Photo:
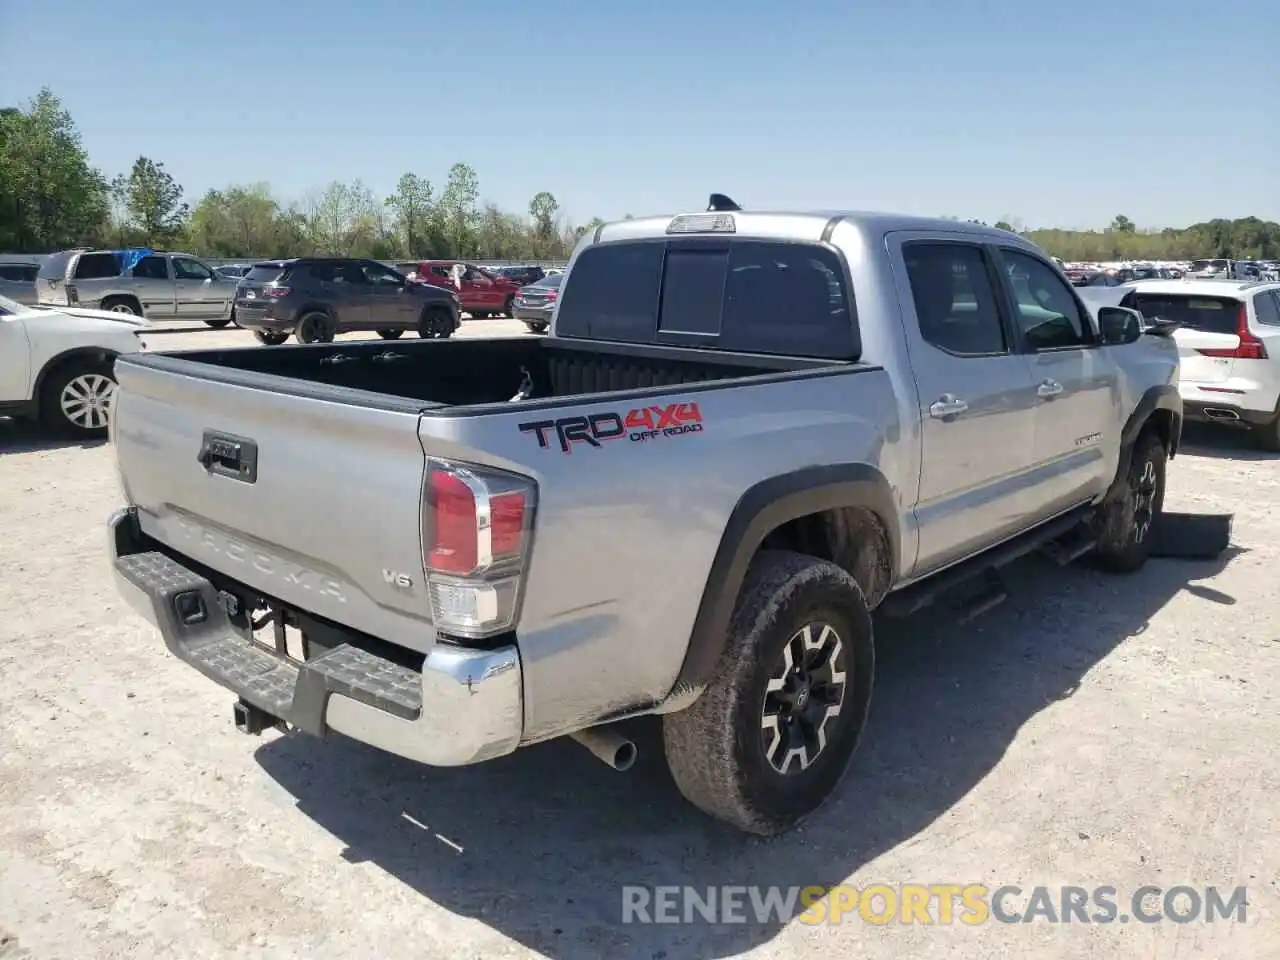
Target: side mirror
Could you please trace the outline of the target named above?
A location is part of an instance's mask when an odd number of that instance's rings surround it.
[[[1143,319],[1141,314],[1137,311],[1126,308],[1113,306],[1103,306],[1098,309],[1098,320],[1103,343],[1107,345],[1122,345],[1134,343],[1140,338],[1143,332]]]

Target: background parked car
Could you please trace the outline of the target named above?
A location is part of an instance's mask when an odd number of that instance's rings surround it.
[[[455,287],[451,274],[453,267],[461,261],[452,260],[431,260],[418,263],[418,278],[420,282],[455,291],[463,309],[474,318],[483,319],[493,315],[512,315],[514,299],[521,286],[508,278],[490,272],[472,263],[462,263],[464,270],[461,287]]]
[[[526,266],[508,266],[499,268],[495,273],[518,284],[523,287],[540,281],[547,275],[544,268],[534,265]]]
[[[555,274],[523,287],[518,291],[513,306],[513,314],[515,318],[521,320],[531,332],[543,333],[548,329],[564,274]]]
[[[214,268],[215,272],[226,279],[237,281],[250,269],[250,265],[246,264],[224,264]]]
[[[115,393],[114,358],[139,351],[144,347],[140,338],[148,324],[144,319],[96,310],[69,308],[58,310],[30,306],[0,297],[0,415],[41,421],[50,430],[81,439],[105,437]]]
[[[31,305],[37,302],[35,282],[39,267],[38,263],[28,262],[0,262],[0,296],[25,305]]]
[[[199,320],[214,328],[226,327],[231,321],[237,281],[220,276],[209,265],[190,255],[178,253],[160,253],[142,249],[94,250],[78,249],[50,254],[40,265],[36,282],[37,299],[40,304],[56,307],[86,307],[156,319]]]
[[[376,261],[356,258],[299,258],[287,260],[265,261],[254,265],[239,285],[235,303],[238,326],[253,331],[260,342],[270,345],[282,344],[292,332],[299,343],[331,342],[338,333],[372,330],[385,339],[394,339],[413,329],[422,338],[448,338],[460,324],[460,305],[451,292],[431,285],[409,282],[404,275]]]

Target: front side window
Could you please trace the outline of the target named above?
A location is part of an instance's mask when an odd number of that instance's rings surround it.
[[[177,280],[185,280],[202,281],[212,279],[214,275],[210,269],[197,261],[191,259],[175,257],[173,261],[174,272]]]
[[[405,280],[399,274],[378,263],[369,261],[364,264],[364,272],[370,283],[380,286],[401,286]]]
[[[1045,350],[1088,346],[1094,343],[1092,328],[1081,307],[1068,286],[1053,269],[1039,259],[1017,251],[1005,249],[1000,252],[1006,265],[1014,296],[1016,316],[1027,344],[1034,350]]]

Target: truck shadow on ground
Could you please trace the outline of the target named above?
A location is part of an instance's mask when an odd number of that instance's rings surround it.
[[[0,417],[0,455],[8,453],[23,453],[72,448],[91,449],[107,443],[106,438],[82,440],[59,437],[39,424],[10,418]]]
[[[1206,424],[1197,422],[1184,424],[1179,454],[1214,459],[1227,459],[1245,461],[1268,461],[1280,459],[1280,454],[1259,449],[1251,433],[1244,428]]]
[[[839,883],[871,860],[918,834],[957,803],[997,765],[1020,728],[1042,709],[1073,695],[1087,672],[1125,640],[1144,631],[1150,618],[1176,594],[1188,588],[1206,603],[1233,604],[1233,597],[1194,582],[1211,578],[1239,551],[1233,547],[1214,561],[1153,560],[1134,578],[1112,578],[1081,567],[1060,568],[1035,558],[1009,569],[1010,601],[961,628],[941,610],[928,610],[902,623],[879,623],[880,663],[872,719],[861,751],[836,797],[796,833],[768,841],[745,837],[706,818],[681,799],[664,767],[656,721],[640,721],[633,729],[642,757],[629,774],[614,773],[569,740],[544,744],[482,766],[451,770],[426,769],[350,742],[288,735],[265,744],[256,752],[260,766],[297,800],[298,809],[346,844],[346,860],[374,863],[433,902],[553,958],[715,958],[735,955],[773,939],[786,925],[780,918],[758,923],[748,906],[748,924],[622,924],[623,886],[813,885]]]

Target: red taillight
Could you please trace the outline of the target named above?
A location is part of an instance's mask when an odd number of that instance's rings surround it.
[[[1248,329],[1248,321],[1247,304],[1241,303],[1239,308],[1236,333],[1239,339],[1239,345],[1233,349],[1217,349],[1197,348],[1197,352],[1206,356],[1224,358],[1265,360],[1269,359],[1265,344]]]
[[[546,293],[545,297],[548,302],[556,300],[558,296],[558,291],[554,290],[551,290]]]
[[[522,588],[536,487],[531,480],[512,474],[434,458],[428,461],[422,512],[423,562],[435,625],[443,633],[479,639],[512,628]]]
[[[276,298],[286,297],[292,292],[290,287],[274,287],[270,286],[264,288],[264,293],[267,297]]]
[[[434,468],[428,475],[426,496],[428,512],[424,526],[428,538],[425,558],[428,569],[460,575],[474,571],[478,561],[477,508],[475,493],[459,475]]]

